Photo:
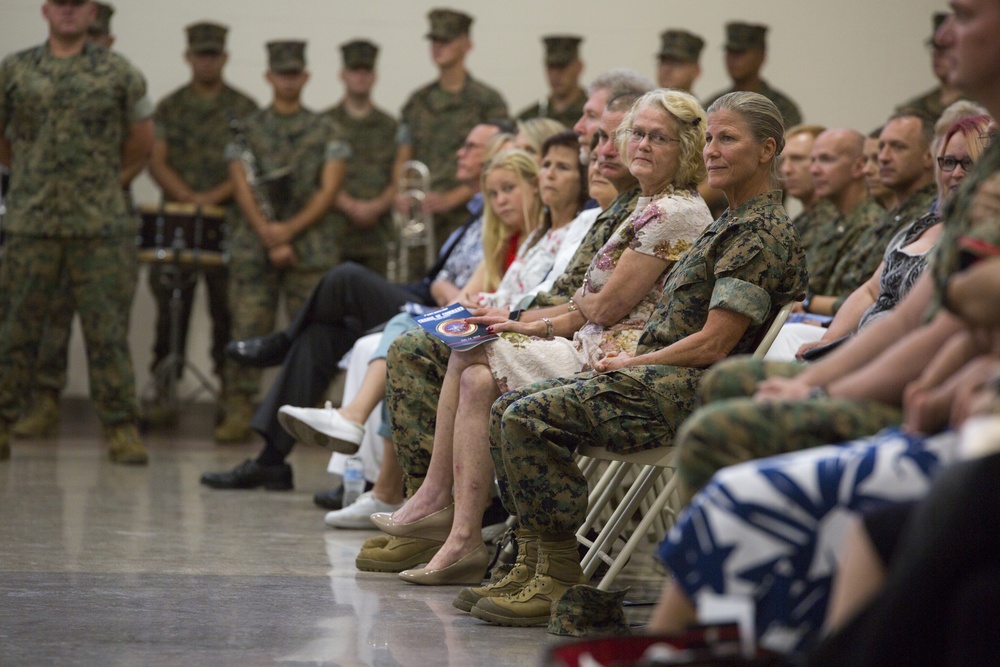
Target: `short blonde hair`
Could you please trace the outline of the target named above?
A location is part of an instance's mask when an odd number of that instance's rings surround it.
[[[638,99],[623,118],[617,135],[617,145],[620,155],[625,156],[629,133],[632,128],[636,116],[641,109],[650,107],[664,111],[673,118],[676,124],[680,149],[678,170],[674,178],[673,184],[678,187],[686,188],[695,186],[707,177],[707,173],[702,153],[705,143],[706,114],[698,100],[688,93],[673,89],[660,88],[647,93]]]

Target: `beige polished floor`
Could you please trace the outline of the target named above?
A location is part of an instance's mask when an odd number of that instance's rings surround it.
[[[326,528],[310,496],[331,484],[324,451],[299,446],[291,457],[297,487],[293,492],[213,491],[198,484],[200,472],[228,468],[255,454],[258,444],[219,447],[210,441],[212,412],[206,405],[187,408],[176,431],[147,434],[151,455],[149,468],[117,466],[107,462],[96,419],[86,401],[64,400],[60,434],[56,438],[14,442],[12,460],[0,463],[0,665],[256,665],[279,664],[336,665],[536,665],[548,643],[562,640],[538,630],[491,627],[451,607],[455,587],[425,588],[405,584],[392,575],[358,572],[353,559],[369,531],[342,531]],[[652,600],[662,576],[645,558],[631,565],[621,583],[632,585],[629,601]],[[640,624],[650,607],[628,607],[629,619]]]

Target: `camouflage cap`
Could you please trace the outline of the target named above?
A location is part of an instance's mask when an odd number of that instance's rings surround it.
[[[359,68],[374,69],[376,59],[378,52],[378,48],[374,43],[362,39],[358,39],[342,44],[340,47],[342,53],[343,65],[346,69],[355,69]]]
[[[269,41],[267,45],[269,60],[269,69],[275,72],[299,72],[305,69],[306,64],[305,55],[306,42],[293,40]]]
[[[766,48],[765,36],[768,29],[767,25],[757,24],[751,24],[739,22],[731,22],[726,25],[727,39],[724,49],[732,51],[746,51],[752,49],[758,48],[762,49]]]
[[[544,37],[543,41],[545,48],[545,64],[550,67],[563,67],[571,63],[579,57],[579,46],[582,41],[582,37],[569,35],[554,35]]]
[[[95,2],[96,10],[96,15],[94,19],[88,26],[88,33],[95,35],[109,35],[111,32],[111,18],[115,12],[115,8],[108,4],[100,2]]]
[[[671,58],[684,62],[697,63],[705,43],[702,38],[685,30],[671,29],[661,32],[661,47],[656,57],[663,59]]]
[[[433,9],[428,14],[428,19],[430,23],[430,29],[425,38],[450,41],[464,35],[468,35],[473,21],[472,17],[465,13],[449,9]]]
[[[603,591],[587,585],[579,584],[569,588],[559,600],[552,604],[547,632],[551,634],[567,636],[614,635],[630,634],[630,629],[625,617],[622,602],[628,590],[612,591]]]
[[[188,50],[194,53],[221,53],[225,51],[225,43],[228,30],[225,26],[209,22],[197,22],[186,27]]]

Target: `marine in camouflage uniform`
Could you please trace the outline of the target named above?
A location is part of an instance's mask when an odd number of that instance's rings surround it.
[[[348,88],[348,96],[337,105],[325,112],[342,130],[344,138],[351,148],[351,157],[348,161],[345,179],[338,200],[349,199],[358,201],[362,205],[377,206],[381,211],[374,221],[357,222],[340,206],[332,211],[341,248],[341,260],[354,262],[385,276],[388,258],[387,247],[394,232],[392,217],[389,211],[394,190],[393,171],[398,151],[396,140],[398,125],[395,119],[371,103],[370,94],[378,48],[367,40],[354,40],[341,46],[344,66],[341,78],[352,77],[352,85],[368,86],[366,90],[352,91]],[[360,85],[353,82],[353,77],[360,78]]]
[[[186,27],[188,46],[186,57],[192,67],[192,80],[160,101],[154,115],[156,133],[151,174],[164,191],[163,200],[217,206],[232,205],[231,187],[225,149],[231,138],[231,123],[257,110],[257,104],[248,96],[224,83],[221,77],[221,68],[225,61],[225,40],[228,29],[220,25],[203,22]],[[228,303],[228,269],[224,266],[203,266],[198,269],[180,267],[181,301],[179,323],[179,352],[184,355],[198,271],[204,276],[213,328],[211,353],[216,373],[221,375],[224,365],[223,349],[230,338],[230,315]],[[170,350],[170,326],[171,274],[176,268],[152,264],[149,271],[149,285],[158,305],[152,364],[154,369],[166,358]],[[211,76],[201,74],[206,68],[203,59],[211,63]]]
[[[705,376],[699,389],[701,407],[684,424],[676,440],[680,451],[678,473],[686,491],[689,495],[705,484],[718,469],[740,462],[820,445],[843,442],[874,434],[885,427],[900,424],[902,416],[899,408],[869,400],[817,397],[802,401],[784,400],[757,402],[751,398],[758,382],[768,377],[797,375],[805,366],[801,364],[766,363],[750,359],[733,359],[715,367]],[[1000,221],[992,217],[974,226],[970,217],[972,196],[983,181],[1000,170],[1000,145],[995,144],[986,151],[941,212],[944,222],[942,235],[929,259],[929,273],[935,285],[935,302],[927,316],[928,321],[939,307],[948,278],[960,269],[958,241],[959,236],[972,236],[991,243],[1000,243]]]
[[[582,41],[582,37],[562,35],[544,36],[543,41],[545,49],[545,63],[551,94],[518,114],[518,120],[528,120],[534,118],[551,118],[561,123],[568,128],[572,128],[583,114],[583,107],[587,100],[587,93],[578,83],[584,65],[579,57],[579,46]]]
[[[509,115],[506,103],[497,91],[472,77],[464,67],[465,54],[471,46],[468,36],[473,17],[452,10],[436,9],[428,13],[431,28],[426,37],[434,42],[434,50],[459,50],[454,59],[439,65],[440,75],[438,79],[413,93],[402,109],[397,142],[404,147],[403,158],[422,161],[429,168],[431,192],[454,200],[450,208],[434,213],[435,240],[438,250],[451,233],[466,220],[464,204],[473,193],[455,178],[457,159],[456,154],[470,130],[481,122],[507,119]],[[445,87],[442,82],[461,81],[460,88]]]
[[[517,514],[521,527],[540,534],[539,563],[535,581],[540,589],[548,585],[555,591],[561,576],[541,564],[551,548],[566,573],[574,559],[579,572],[579,556],[558,545],[570,542],[587,514],[587,483],[573,455],[583,442],[618,452],[632,452],[671,445],[677,427],[693,409],[697,383],[705,369],[660,364],[628,367],[605,373],[590,372],[536,383],[500,396],[490,411],[490,447],[505,508]],[[773,191],[753,197],[735,209],[728,210],[705,231],[687,252],[668,272],[663,292],[639,340],[635,357],[660,351],[702,330],[712,309],[721,308],[747,317],[751,323],[732,351],[737,354],[752,351],[783,304],[800,297],[807,283],[805,257],[797,236],[780,203],[781,191]],[[512,599],[482,599],[472,611],[475,617],[500,624],[530,622],[538,601],[530,585]]]
[[[969,99],[960,91],[947,85],[947,78],[950,68],[946,58],[947,47],[940,44],[935,38],[937,32],[948,16],[947,12],[935,12],[932,16],[932,33],[926,44],[932,51],[932,68],[935,76],[942,84],[933,89],[906,101],[896,107],[896,111],[909,111],[917,113],[937,121],[948,106],[957,101]]]
[[[241,122],[241,135],[225,151],[237,173],[245,173],[248,167],[242,163],[241,141],[255,162],[254,168],[260,183],[259,194],[247,193],[257,201],[245,202],[241,197],[241,183],[234,184],[242,215],[232,229],[229,296],[233,339],[242,340],[272,332],[281,294],[289,313],[298,312],[324,273],[339,262],[339,245],[330,209],[343,178],[345,160],[350,157],[350,149],[332,120],[302,107],[300,100],[279,100],[280,86],[275,82],[275,101],[268,108],[255,112]],[[227,404],[225,421],[214,431],[217,441],[236,441],[248,439],[253,397],[259,390],[260,370],[226,365]],[[296,41],[269,42],[269,78],[296,77],[304,85],[305,43]],[[252,212],[268,231],[276,229],[292,236],[290,241],[267,246],[250,217]],[[264,196],[273,208],[274,220],[267,220],[257,196]],[[290,261],[275,261],[276,251],[294,255]]]
[[[52,293],[48,308],[48,320],[45,324],[35,367],[32,376],[32,386],[30,402],[26,412],[13,428],[14,436],[27,438],[51,436],[58,432],[59,396],[66,384],[68,363],[68,351],[72,328],[72,321],[76,310],[71,298],[68,274],[63,270],[59,288]],[[96,15],[87,28],[87,40],[95,45],[108,49],[112,48],[115,38],[111,33],[111,19],[115,11],[112,6],[95,1]],[[138,162],[127,173],[123,172],[121,180],[126,203],[130,213],[134,212],[130,183],[144,167],[144,162]]]
[[[133,221],[127,211],[120,184],[122,170],[147,154],[152,111],[143,76],[124,57],[85,42],[86,22],[93,18],[94,6],[89,3],[68,8],[47,4],[42,9],[51,26],[48,43],[7,56],[0,66],[0,152],[13,157],[6,223],[7,249],[0,276],[0,459],[9,454],[9,428],[20,412],[21,403],[30,386],[30,376],[45,321],[37,315],[48,312],[50,295],[60,287],[60,269],[66,266],[87,349],[91,392],[114,462],[144,464],[148,457],[136,430],[135,384],[127,337],[137,262]],[[72,18],[56,22],[49,15],[59,10]]]
[[[739,90],[747,90],[761,94],[771,100],[780,111],[787,129],[803,122],[800,110],[793,100],[783,93],[773,88],[764,80],[760,78],[759,73],[766,50],[766,37],[767,26],[734,22],[726,25],[727,39],[725,46],[727,53],[727,68],[734,80],[734,86],[730,89],[717,93],[704,102],[704,107],[708,108],[715,100],[724,95]],[[736,71],[728,61],[732,58],[741,60],[748,57],[758,59],[751,71]],[[738,67],[743,67],[743,63],[738,63]]]
[[[936,194],[936,187],[932,182],[914,193],[892,211],[886,213],[871,199],[854,211],[859,214],[858,225],[866,225],[847,251],[842,253],[834,266],[824,290],[818,294],[838,297],[833,306],[834,315],[854,290],[869,279],[881,263],[886,246],[896,233],[928,212]],[[882,214],[873,225],[869,221]]]
[[[882,245],[882,252],[887,242],[879,238],[862,240],[863,235],[870,229],[877,226],[887,213],[873,198],[865,197],[847,216],[842,215],[834,207],[832,216],[813,221],[809,237],[813,242],[810,247],[803,241],[806,251],[809,270],[809,294],[848,296],[872,275],[881,261],[881,254],[877,255],[878,261],[865,278],[863,270],[847,272],[845,268],[849,266],[851,261],[859,261],[860,254],[866,263],[873,261],[875,257],[873,249],[865,244],[871,242]],[[814,209],[819,207],[824,200],[820,201]]]
[[[427,472],[432,453],[438,400],[451,350],[437,338],[420,329],[414,329],[397,338],[390,347],[387,359],[388,372],[386,397],[392,430],[392,439],[404,477],[409,496],[418,488]],[[550,291],[537,294],[532,306],[545,307],[566,303],[582,284],[585,273],[595,255],[607,242],[612,234],[634,209],[639,197],[639,187],[620,194],[597,218],[564,273],[554,283]]]

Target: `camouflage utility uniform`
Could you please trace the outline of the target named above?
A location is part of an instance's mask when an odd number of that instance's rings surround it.
[[[44,44],[9,56],[0,65],[0,118],[14,157],[5,227],[8,248],[0,273],[0,426],[4,431],[15,419],[31,382],[30,373],[35,360],[51,295],[59,289],[61,270],[67,271],[72,299],[79,313],[87,351],[91,392],[104,428],[135,424],[136,414],[134,377],[127,337],[137,264],[134,220],[128,213],[120,184],[122,150],[132,123],[149,118],[153,111],[143,76],[122,56],[88,44],[76,57],[53,58]]]
[[[228,165],[225,158],[225,149],[231,137],[231,121],[245,117],[257,110],[256,102],[228,85],[212,98],[200,94],[188,83],[159,102],[154,115],[156,138],[167,144],[167,165],[193,190],[199,192],[210,190],[229,178]],[[205,278],[209,308],[213,323],[211,356],[217,373],[221,372],[224,363],[223,350],[230,337],[230,316],[227,298],[228,272],[226,266],[204,266],[201,270]],[[152,265],[149,272],[149,284],[158,306],[153,362],[154,367],[167,356],[169,349],[170,301],[171,291],[164,279],[162,266]],[[188,277],[184,282],[179,327],[179,351],[184,354],[196,281]],[[185,277],[191,275],[190,270],[184,270]]]
[[[751,397],[759,381],[772,376],[793,377],[804,367],[800,364],[766,363],[750,359],[732,359],[712,369],[703,380],[698,392],[702,406],[685,424],[677,438],[680,454],[678,471],[687,491],[692,493],[703,486],[719,468],[744,461],[825,444],[839,443],[874,434],[884,427],[899,424],[902,416],[899,408],[869,400],[821,397],[799,401],[787,400],[756,402]],[[994,217],[973,230],[969,215],[971,195],[983,180],[1000,169],[1000,146],[993,146],[985,153],[941,214],[944,221],[942,236],[928,258],[928,270],[935,281],[939,300],[947,280],[957,269],[957,239],[959,235],[971,234],[993,243],[1000,243],[1000,225]],[[931,190],[924,190],[914,196],[913,213],[927,209]]]
[[[450,348],[438,339],[417,328],[400,335],[389,348],[386,401],[392,428],[392,440],[410,493],[418,488],[427,472],[432,452],[438,399],[450,356]],[[542,307],[566,303],[581,285],[593,257],[607,242],[612,234],[633,211],[638,200],[639,191],[637,187],[619,195],[597,218],[564,273],[555,281],[551,290],[537,294],[533,305]]]
[[[558,121],[568,128],[572,128],[583,115],[583,107],[588,97],[586,91],[580,88],[574,102],[559,112],[552,107],[551,98],[546,98],[525,109],[518,114],[518,120],[529,120],[535,118],[548,118]]]
[[[469,75],[460,91],[452,93],[443,89],[436,81],[414,92],[403,107],[397,140],[399,144],[412,146],[413,159],[423,162],[428,167],[431,179],[430,186],[433,192],[445,192],[458,187],[461,183],[456,179],[457,153],[467,135],[476,125],[487,121],[507,119],[509,114],[505,101],[497,91]],[[434,216],[435,238],[438,250],[451,233],[465,222],[466,216],[464,206],[457,206],[453,210]]]
[[[376,108],[362,118],[352,117],[341,103],[326,112],[343,131],[343,137],[351,149],[351,158],[348,162],[342,190],[357,200],[371,200],[381,195],[391,183],[397,150],[396,139],[398,124],[391,116]],[[341,260],[355,262],[384,276],[386,272],[387,256],[386,247],[394,230],[390,212],[386,211],[372,227],[364,229],[358,228],[345,213],[335,208],[333,212],[337,237],[341,246]]]
[[[893,210],[882,214],[880,219],[864,228],[850,248],[840,256],[831,273],[826,289],[822,294],[829,295],[840,294],[834,305],[835,314],[852,291],[869,279],[881,263],[885,249],[889,242],[899,231],[927,213],[936,194],[936,185],[930,184],[912,195]],[[867,210],[855,209],[865,217],[858,224],[879,214],[880,210],[873,201],[869,201]]]
[[[890,235],[886,239],[870,237],[862,240],[863,235],[886,217],[887,213],[874,199],[866,198],[845,217],[834,208],[834,215],[822,222],[814,235],[809,234],[813,241],[811,246],[804,242],[809,270],[809,290],[810,294],[848,296],[863,283],[868,280],[877,268]],[[869,242],[881,247],[881,252],[864,244]],[[853,262],[864,265],[848,272],[847,267],[853,268]]]
[[[664,365],[628,367],[604,374],[591,372],[534,384],[501,396],[491,410],[490,446],[506,509],[519,515],[521,526],[541,534],[543,540],[570,537],[585,519],[588,486],[572,455],[582,442],[623,453],[672,445],[675,430],[694,407],[695,388],[705,369]],[[662,295],[638,343],[636,356],[660,350],[702,330],[712,308],[724,308],[749,317],[751,324],[732,351],[738,354],[752,351],[781,306],[803,294],[807,280],[804,254],[792,226],[780,204],[780,192],[773,191],[754,198],[715,221],[669,271]]]
[[[233,226],[230,242],[231,255],[229,300],[232,317],[232,338],[240,340],[269,333],[274,327],[280,294],[284,295],[287,313],[298,312],[324,273],[339,262],[339,245],[332,217],[328,212],[292,240],[297,259],[295,267],[280,269],[270,265],[265,247],[249,223],[242,219]],[[284,220],[304,208],[317,191],[324,165],[330,161],[348,159],[350,150],[331,120],[304,109],[288,115],[277,114],[271,107],[254,113],[243,121],[246,144],[255,157],[258,172],[265,177],[288,167],[292,169],[287,177],[275,180],[274,187],[264,186],[278,221]],[[259,387],[260,371],[252,368],[232,368],[227,366],[227,390],[242,395],[255,395]],[[236,158],[235,149],[232,145],[227,149],[227,157]]]

